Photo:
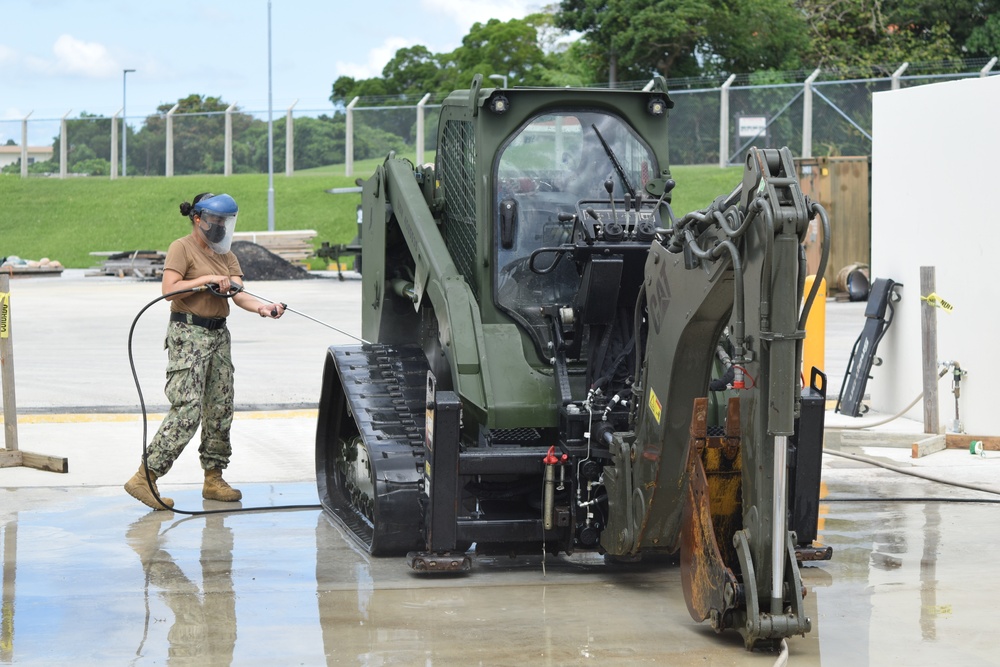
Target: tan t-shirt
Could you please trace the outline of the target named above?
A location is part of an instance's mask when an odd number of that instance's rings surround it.
[[[202,248],[193,236],[187,235],[171,243],[165,259],[164,268],[173,270],[181,274],[183,280],[189,280],[208,275],[243,276],[237,257],[231,251],[220,255],[210,249]],[[209,291],[192,293],[182,299],[171,301],[171,311],[189,313],[203,317],[219,318],[229,316],[229,299],[216,296]]]

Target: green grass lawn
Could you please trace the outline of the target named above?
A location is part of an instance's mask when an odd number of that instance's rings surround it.
[[[190,231],[190,221],[179,214],[179,205],[201,192],[229,193],[241,207],[236,231],[258,231],[267,230],[268,175],[220,176],[133,177],[114,180],[103,178],[21,178],[15,175],[0,175],[0,201],[5,212],[0,220],[0,258],[13,254],[32,261],[47,257],[71,268],[85,268],[100,265],[103,259],[89,255],[93,251],[166,250],[170,242]],[[292,176],[274,175],[275,229],[279,231],[311,229],[318,232],[314,242],[349,243],[356,234],[356,209],[361,194],[332,195],[325,192],[329,188],[353,186],[355,177],[367,178],[382,159],[355,162],[354,177],[344,176],[344,165],[301,171]],[[674,194],[674,210],[678,215],[705,206],[721,194],[726,194],[741,181],[741,167],[689,166],[672,168],[677,185]]]

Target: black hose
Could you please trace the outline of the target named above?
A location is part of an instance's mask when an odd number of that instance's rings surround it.
[[[148,457],[147,437],[148,433],[148,421],[146,408],[143,395],[134,362],[132,341],[135,328],[141,316],[153,305],[172,296],[209,290],[214,294],[222,298],[230,298],[242,290],[242,286],[236,286],[227,293],[220,292],[214,287],[207,286],[179,290],[162,295],[151,301],[138,312],[130,327],[128,337],[128,355],[130,367],[139,398],[142,418],[143,435],[142,440],[142,456],[143,468],[148,487],[156,500],[164,509],[182,514],[194,516],[256,512],[296,510],[309,510],[322,509],[322,505],[293,505],[258,507],[244,507],[228,509],[190,511],[170,507],[164,503],[151,479],[147,463]]]

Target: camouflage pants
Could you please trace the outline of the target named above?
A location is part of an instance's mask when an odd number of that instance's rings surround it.
[[[231,454],[230,430],[234,412],[234,370],[230,353],[231,339],[227,328],[212,330],[181,322],[170,322],[165,345],[168,352],[167,376],[165,394],[172,406],[147,449],[147,468],[159,477],[166,474],[201,425],[201,443],[199,450],[203,469],[223,469],[227,467]]]

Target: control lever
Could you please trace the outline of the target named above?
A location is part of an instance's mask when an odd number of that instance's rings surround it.
[[[624,215],[625,217],[624,222],[625,238],[630,237],[630,230],[632,226],[630,221],[632,201],[631,195],[627,192],[623,193],[624,209]]]
[[[604,187],[608,194],[609,194],[610,204],[612,212],[613,222],[617,223],[617,215],[613,193],[614,191],[614,183],[612,179],[608,178],[604,183]]]

